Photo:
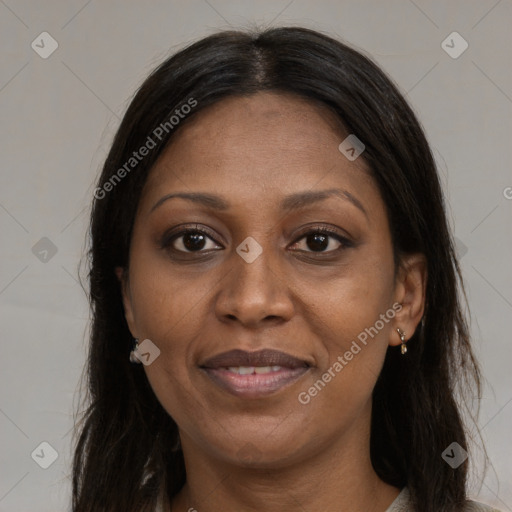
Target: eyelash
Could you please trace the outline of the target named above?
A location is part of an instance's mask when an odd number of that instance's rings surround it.
[[[342,244],[337,249],[326,251],[308,251],[300,250],[296,251],[310,254],[316,254],[320,255],[329,254],[331,255],[340,251],[354,246],[353,242],[347,238],[339,234],[339,232],[333,228],[326,226],[318,226],[308,230],[301,234],[292,244],[293,245],[313,234],[322,234],[335,239]],[[219,245],[210,231],[203,228],[194,227],[196,228],[187,228],[183,229],[177,233],[165,234],[162,239],[160,245],[161,249],[170,249],[179,254],[188,254],[186,255],[200,254],[212,250],[184,251],[172,248],[172,244],[179,238],[192,233],[196,234],[199,233],[206,236]]]

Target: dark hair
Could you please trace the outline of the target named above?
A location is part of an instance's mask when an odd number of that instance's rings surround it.
[[[73,462],[73,512],[136,512],[153,510],[160,487],[164,486],[169,500],[178,493],[186,478],[182,452],[175,448],[178,436],[177,425],[160,404],[148,382],[142,366],[128,362],[133,340],[124,317],[120,286],[114,271],[116,266],[127,267],[131,233],[142,188],[155,161],[177,131],[204,108],[227,97],[269,91],[294,94],[329,107],[349,133],[355,134],[365,145],[364,158],[386,204],[397,266],[403,253],[421,252],[426,256],[428,275],[425,312],[421,325],[408,343],[407,357],[401,357],[394,347],[388,349],[381,374],[374,388],[370,448],[373,467],[382,480],[397,487],[408,486],[418,512],[460,511],[466,498],[467,460],[455,470],[440,455],[454,440],[468,451],[467,435],[463,420],[466,393],[474,389],[480,397],[481,375],[470,346],[468,326],[462,304],[463,284],[445,211],[444,200],[433,156],[418,120],[394,84],[369,58],[335,39],[309,29],[287,27],[250,32],[224,31],[199,40],[163,62],[143,83],[128,108],[115,137],[96,189],[90,228],[90,299],[93,315],[87,368],[88,404],[83,416]],[[126,164],[135,151],[147,143],[149,135],[154,144],[148,155],[128,171]],[[168,121],[184,104],[195,105],[187,117],[174,126]]]

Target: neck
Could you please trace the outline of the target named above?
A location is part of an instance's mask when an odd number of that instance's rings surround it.
[[[369,427],[363,436],[358,424],[335,442],[330,442],[320,449],[316,448],[315,453],[289,464],[275,464],[249,468],[223,461],[204,453],[190,439],[182,435],[182,441],[187,471],[187,482],[173,501],[172,512],[181,511],[213,512],[221,510],[264,510],[268,512],[279,512],[297,509],[312,512],[384,512],[398,495],[400,490],[382,481],[373,470],[369,452]]]

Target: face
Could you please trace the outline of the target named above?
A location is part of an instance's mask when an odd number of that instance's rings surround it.
[[[328,110],[292,96],[272,93],[259,93],[250,97],[226,99],[204,110],[179,130],[150,173],[138,207],[131,243],[129,271],[117,270],[123,286],[125,313],[133,337],[150,340],[161,352],[144,370],[160,403],[178,424],[185,454],[197,451],[229,463],[260,465],[295,462],[352,435],[368,435],[372,393],[389,344],[399,344],[398,326],[410,337],[421,315],[421,271],[396,272],[385,206],[375,183],[361,157],[351,162],[338,148],[345,136]]]

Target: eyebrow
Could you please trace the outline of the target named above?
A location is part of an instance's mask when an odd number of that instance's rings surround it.
[[[316,191],[306,191],[292,194],[284,198],[279,206],[283,212],[287,212],[294,211],[335,196],[348,201],[364,213],[368,219],[368,214],[361,202],[348,191],[340,189],[328,189]],[[179,198],[187,200],[221,211],[229,210],[230,206],[226,200],[219,196],[211,194],[196,192],[192,193],[179,192],[168,194],[159,199],[151,209],[150,214],[166,201],[175,198]]]

